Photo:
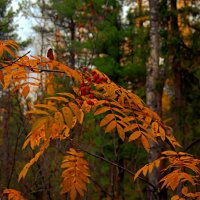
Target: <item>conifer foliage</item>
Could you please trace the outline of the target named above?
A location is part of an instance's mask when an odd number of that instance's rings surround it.
[[[25,178],[28,171],[33,164],[37,162],[40,157],[50,145],[52,141],[58,139],[68,142],[70,147],[67,149],[61,165],[62,171],[61,193],[69,193],[72,200],[76,199],[77,195],[83,196],[87,190],[90,174],[89,164],[84,157],[83,151],[88,152],[81,148],[81,141],[78,145],[74,139],[74,134],[87,134],[87,132],[76,133],[83,124],[86,113],[93,113],[95,117],[101,118],[99,125],[107,133],[114,136],[116,132],[119,138],[125,143],[132,142],[130,143],[138,142],[149,153],[149,143],[151,140],[155,142],[161,141],[167,144],[169,149],[163,151],[160,158],[151,163],[147,164],[136,172],[134,176],[134,180],[138,177],[143,180],[141,173],[145,176],[152,171],[154,167],[159,168],[161,160],[166,160],[167,165],[163,170],[163,177],[160,181],[162,187],[157,189],[160,191],[164,188],[171,188],[174,192],[181,183],[185,186],[182,189],[182,198],[174,193],[173,200],[190,198],[195,199],[200,199],[199,193],[195,192],[195,188],[199,183],[200,172],[199,168],[200,160],[185,152],[177,151],[181,146],[173,135],[170,127],[166,126],[157,114],[149,109],[139,97],[133,93],[115,84],[104,74],[97,70],[88,69],[86,66],[79,70],[75,70],[53,59],[49,59],[44,57],[29,57],[26,55],[20,57],[16,55],[14,50],[18,47],[14,41],[8,40],[0,42],[0,66],[0,80],[4,89],[11,87],[14,92],[20,92],[25,99],[29,93],[31,86],[38,86],[40,82],[36,75],[43,73],[59,73],[64,74],[71,79],[71,92],[67,91],[45,98],[42,103],[37,103],[33,110],[27,112],[27,115],[35,116],[31,122],[32,128],[27,137],[22,148],[26,148],[29,144],[32,150],[39,150],[32,159],[24,166],[19,175],[18,180]],[[8,195],[8,199],[23,199],[20,193],[14,190],[6,189],[3,195]],[[3,56],[5,51],[14,58],[9,61],[4,61]]]

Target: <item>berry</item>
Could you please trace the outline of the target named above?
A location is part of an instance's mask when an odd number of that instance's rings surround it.
[[[93,99],[94,98],[94,94],[92,92],[89,96],[90,99]]]
[[[94,102],[90,100],[87,101],[88,105],[94,105]]]
[[[100,80],[101,82],[104,81],[104,77],[101,77]]]
[[[90,91],[91,89],[90,85],[89,87],[88,85],[86,88],[87,91]]]
[[[86,89],[83,85],[81,88],[81,91],[86,91]]]
[[[87,71],[88,70],[86,66],[85,65],[82,69],[83,71]]]
[[[100,78],[96,80],[95,83],[98,84],[102,81],[101,80]]]
[[[79,85],[82,87],[86,86],[85,85],[85,83],[83,82]]]
[[[89,82],[93,79],[90,77],[86,79],[88,80],[87,81]]]
[[[107,81],[108,80],[107,77],[103,77],[104,81]]]
[[[85,87],[81,87],[81,93],[82,95],[86,95],[86,88]]]
[[[99,74],[95,74],[94,76],[94,80],[97,80],[99,78]]]
[[[84,90],[85,91],[81,91],[81,93],[83,96],[86,95],[86,91]]]
[[[95,75],[97,73],[95,72],[97,71],[93,70],[91,71],[92,75]]]

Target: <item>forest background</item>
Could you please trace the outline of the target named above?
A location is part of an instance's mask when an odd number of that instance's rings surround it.
[[[161,117],[163,122],[173,129],[172,133],[182,147],[182,151],[192,154],[196,159],[200,157],[199,150],[200,133],[199,113],[200,61],[200,2],[193,0],[140,0],[136,1],[104,0],[76,0],[49,1],[39,0],[34,2],[26,0],[20,2],[18,10],[14,13],[10,6],[12,1],[0,0],[0,40],[14,39],[22,49],[34,49],[36,55],[55,59],[73,69],[84,71],[97,69],[108,76],[111,81],[137,95],[154,111]],[[18,177],[25,164],[32,159],[38,150],[28,147],[22,151],[22,147],[31,128],[33,117],[25,114],[33,109],[35,103],[41,103],[44,98],[63,92],[72,92],[70,86],[73,82],[68,77],[59,73],[48,73],[41,73],[33,78],[40,79],[40,84],[34,86],[35,82],[31,78],[28,90],[23,90],[21,95],[13,91],[12,85],[3,90],[3,85],[0,91],[0,152],[1,156],[0,165],[0,189],[1,193],[7,188],[17,189],[28,199],[69,199],[67,195],[60,194],[60,187],[62,170],[60,166],[63,158],[70,146],[70,142],[55,140],[37,162],[29,170],[25,178],[18,182]],[[132,176],[123,169],[127,169],[135,173],[148,162],[152,162],[160,157],[163,150],[169,148],[159,140],[159,144],[149,141],[149,148],[140,142],[123,142],[121,138],[116,137],[116,133],[110,134],[105,134],[102,128],[98,125],[102,118],[98,116],[94,118],[93,113],[88,113],[85,117],[82,127],[75,127],[76,136],[72,139],[88,152],[85,157],[89,164],[91,178],[84,199],[168,199],[176,194],[181,198],[198,200],[199,196],[187,197],[183,193],[184,184],[180,184],[173,190],[164,190],[159,194],[152,192],[150,187],[143,181],[137,179],[134,183]],[[16,32],[17,24],[13,24],[13,20],[20,12],[27,18],[35,19],[34,34],[25,41],[20,41]],[[153,174],[148,176],[148,181],[154,185],[160,187],[160,170],[153,169]],[[194,193],[200,192],[199,184],[192,189]],[[4,59],[11,59],[9,54]],[[53,55],[49,49],[53,48]],[[2,194],[1,198],[7,198]],[[126,12],[123,11],[126,6]]]

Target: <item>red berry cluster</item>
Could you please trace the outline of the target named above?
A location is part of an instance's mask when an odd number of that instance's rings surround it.
[[[91,88],[91,86],[90,85],[86,85],[83,81],[83,84],[82,82],[80,86],[81,86],[80,90],[81,88],[81,95],[86,96],[84,95],[90,94]]]
[[[92,76],[91,77],[90,73],[87,73],[88,69],[85,65],[83,68],[82,66],[82,71],[84,72],[83,75],[84,76],[86,81],[83,81],[80,85],[80,89],[82,97],[83,96],[88,95],[89,99],[90,100],[87,100],[88,105],[94,105],[94,102],[90,99],[94,99],[94,97],[95,97],[93,93],[91,93],[91,85],[95,83],[96,84],[102,83],[103,82],[107,82],[107,77],[104,76],[100,77],[100,75],[94,70],[91,71]],[[81,106],[82,104],[84,102],[81,102]],[[80,101],[82,101],[81,99]]]
[[[97,84],[101,83],[102,82],[106,82],[107,81],[107,77],[104,76],[100,77],[99,74],[97,74],[95,70],[92,70],[91,72],[93,76],[93,82]]]

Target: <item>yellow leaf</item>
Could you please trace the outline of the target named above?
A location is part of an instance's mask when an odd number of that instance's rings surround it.
[[[186,195],[188,192],[188,187],[183,187],[181,193],[182,191],[182,194],[186,196]]]
[[[142,135],[141,140],[144,147],[147,152],[149,152],[150,147],[149,143],[147,139],[144,135]]]
[[[151,173],[154,167],[154,163],[149,163],[149,173]]]
[[[139,124],[135,123],[130,125],[124,129],[124,132],[127,132],[132,130],[138,128],[138,125]]]
[[[141,169],[143,169],[142,172],[143,170],[143,175],[146,176],[148,171],[148,165],[146,165]]]
[[[132,133],[129,137],[128,143],[129,142],[130,142],[137,139],[141,136],[141,131],[136,131]]]
[[[111,104],[123,109],[125,108],[120,104],[121,103],[116,102],[111,102]]]
[[[177,195],[176,195],[172,197],[171,200],[179,200],[181,198]]]
[[[111,121],[113,122],[110,122],[106,128],[105,133],[111,132],[116,126],[117,124],[115,120]]]
[[[115,107],[112,107],[112,111],[113,110],[119,113],[124,116],[126,116],[126,114],[121,110]]]
[[[113,114],[108,114],[101,120],[100,125],[101,127],[106,125],[107,124],[115,118],[115,115]]]
[[[70,129],[67,127],[65,127],[64,132],[65,137],[69,137],[69,135]]]
[[[34,107],[44,108],[49,110],[52,111],[57,111],[57,108],[53,106],[44,104],[35,104]]]
[[[146,124],[149,125],[152,119],[152,117],[148,116],[146,116],[145,119]]]
[[[52,127],[54,120],[51,116],[48,116],[48,117],[45,124],[45,135],[48,140],[51,136],[52,131]]]
[[[76,117],[79,122],[80,124],[82,120],[82,118],[81,113],[79,108],[75,103],[69,102],[69,106],[73,111]]]
[[[166,140],[165,139],[165,130],[160,126],[159,125],[159,130],[162,141]]]
[[[122,140],[123,142],[125,138],[125,134],[123,129],[118,123],[117,125],[117,130],[119,135]]]
[[[72,128],[73,120],[73,115],[71,109],[68,107],[63,107],[62,110],[64,117],[66,123],[69,128]]]
[[[58,133],[62,133],[60,132],[63,130],[64,126],[64,122],[63,117],[61,113],[62,112],[55,112],[54,118],[55,120],[55,122],[58,128]]]
[[[70,193],[70,195],[71,199],[75,199],[78,192],[83,198],[84,194],[84,190],[85,192],[87,190],[86,183],[89,183],[88,175],[89,177],[88,168],[88,162],[82,158],[84,156],[82,152],[77,152],[75,149],[71,148],[66,152],[71,155],[64,156],[61,166],[64,170],[62,174],[63,181],[61,185],[62,188],[61,193]]]
[[[166,151],[162,152],[162,154],[170,156],[176,156],[177,154],[177,152],[173,151]]]
[[[127,116],[123,118],[123,121],[126,122],[135,121],[137,119],[135,117],[131,116]]]
[[[73,99],[75,99],[75,96],[73,94],[69,93],[57,93],[57,94],[69,97]]]
[[[160,164],[161,159],[157,159],[156,161],[155,159],[155,165],[158,169]]]
[[[74,186],[73,185],[70,191],[70,196],[71,200],[75,200],[77,195],[77,192]]]
[[[22,179],[20,178],[24,178],[26,176],[27,172],[29,169],[31,165],[29,164],[31,163],[27,163],[20,173],[18,178],[18,182]]]
[[[99,108],[94,114],[94,115],[98,115],[104,113],[109,110],[110,110],[110,107],[101,107],[103,108]]]
[[[60,101],[69,102],[69,100],[63,97],[47,97],[49,98],[45,98],[49,100],[53,100]]]
[[[82,109],[80,109],[81,117],[80,118],[80,122],[78,123],[82,124],[84,119],[84,113]]]
[[[143,168],[140,169],[135,173],[134,178],[134,182],[143,170]]]
[[[43,125],[45,124],[48,118],[49,117],[42,117],[38,119],[33,123],[31,131],[34,132]]]
[[[27,111],[26,114],[32,114],[45,115],[49,115],[49,113],[45,111],[41,110],[37,110],[39,109],[35,110]]]
[[[155,135],[155,137],[158,131],[158,123],[157,122],[153,122],[151,125],[151,127]]]

